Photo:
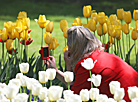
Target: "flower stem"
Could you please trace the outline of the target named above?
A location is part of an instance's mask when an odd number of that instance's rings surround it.
[[[43,46],[43,27],[42,30],[42,36],[41,47]]]
[[[2,54],[3,64],[3,68],[5,63],[4,60],[4,41],[2,44]]]
[[[121,47],[120,40],[119,40],[120,52],[122,60],[123,58]]]
[[[28,102],[31,102],[32,98],[32,90],[30,90],[30,95],[29,99],[30,101]]]
[[[52,86],[52,80],[50,80],[50,86]]]
[[[89,70],[90,76],[91,79],[91,70]],[[91,88],[93,88],[92,81],[91,82]]]
[[[70,83],[68,81],[68,90],[70,90]]]

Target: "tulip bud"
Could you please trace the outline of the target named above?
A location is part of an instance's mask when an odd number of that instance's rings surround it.
[[[81,20],[78,16],[78,18],[75,18],[73,21],[72,27],[73,26],[82,26]]]
[[[101,77],[102,79],[101,75],[97,74],[98,75],[92,74],[92,81],[94,85],[94,86],[99,87],[101,83]]]
[[[30,25],[30,18],[24,18],[23,21],[23,25],[26,26],[26,30],[29,29]]]
[[[73,81],[74,77],[74,76],[73,72],[66,71],[65,73],[64,71],[64,78],[67,83],[69,83]]]
[[[122,35],[122,30],[120,28],[116,28],[118,29],[115,29],[115,36],[118,40]]]
[[[50,45],[50,49],[52,49],[52,50],[56,49],[59,44],[58,42],[57,44],[57,39],[54,37],[52,37]]]
[[[8,50],[12,50],[13,46],[13,40],[12,39],[8,39],[6,42],[6,49]]]
[[[50,86],[50,88],[48,90],[48,97],[50,101],[56,101],[61,98],[63,89],[63,87],[57,86]]]
[[[124,11],[124,20],[127,24],[131,23],[131,18],[132,20],[131,16],[131,12],[129,11]]]
[[[124,17],[124,9],[123,8],[121,9],[117,9],[117,15],[118,19],[122,21]]]
[[[63,93],[63,97],[66,99],[68,95],[74,94],[73,93],[73,91],[69,90],[64,90]]]
[[[46,71],[39,71],[39,81],[42,83],[46,83],[48,81],[48,77]]]
[[[32,36],[29,34],[28,35],[28,31],[23,30],[20,34],[20,36],[24,41],[26,39],[27,41],[28,37]]]
[[[91,88],[89,92],[90,92],[90,99],[92,100],[96,100],[96,99],[99,94],[99,89],[97,88]]]
[[[107,102],[108,98],[107,95],[103,94],[99,94],[96,100],[96,102]]]
[[[126,34],[128,34],[129,33],[128,24],[123,24],[122,27],[122,31]]]
[[[64,39],[65,38],[67,38],[67,31],[69,27],[64,27],[63,32]]]
[[[32,86],[32,93],[34,96],[38,96],[40,93],[42,86],[40,83],[34,83]]]
[[[134,10],[133,13],[133,18],[136,22],[138,19],[138,10]]]
[[[27,63],[23,63],[19,64],[19,66],[21,73],[28,73],[29,69],[29,64]]]
[[[46,27],[46,32],[48,32],[52,33],[54,26],[53,22],[49,22]]]
[[[44,39],[46,44],[50,45],[51,41],[51,36],[50,32],[45,32],[44,35]]]
[[[27,13],[25,11],[21,11],[21,13],[20,11],[17,18],[20,19],[27,18]]]
[[[92,19],[88,21],[88,27],[91,31],[95,32],[96,28],[96,23],[94,19]]]
[[[128,95],[130,100],[131,100],[137,97],[138,95],[138,89],[135,85],[134,87],[128,87]]]
[[[9,21],[5,23],[4,24],[5,29],[6,28],[8,33],[11,33],[13,28],[15,28],[13,26],[13,22]]]
[[[114,99],[117,101],[119,101],[123,99],[125,95],[125,93],[124,88],[116,88],[114,94]]]
[[[68,27],[68,22],[65,20],[61,20],[60,23],[60,27],[62,32],[64,31],[62,30],[66,27]]]
[[[107,24],[105,22],[103,25],[103,34],[106,34],[107,32]]]
[[[47,88],[46,87],[42,87],[40,91],[40,94],[38,95],[39,99],[43,100],[47,98]]]
[[[85,18],[89,18],[91,14],[91,9],[92,9],[91,5],[87,5],[89,6],[84,6],[83,9],[83,14]]]
[[[111,94],[114,94],[115,93],[115,89],[120,88],[120,82],[116,81],[111,81],[109,84]]]
[[[102,25],[100,24],[98,24],[97,29],[97,33],[100,37],[101,36],[103,35],[102,30]]]
[[[63,55],[65,51],[68,51],[68,46],[65,46],[63,49]]]
[[[82,101],[88,101],[89,99],[89,93],[88,89],[82,89],[80,92],[80,96]]]
[[[27,102],[28,101],[28,97],[30,97],[25,93],[19,93],[15,96],[14,101],[15,102]]]
[[[109,17],[110,22],[116,21],[117,19],[117,18],[116,14],[111,14]]]
[[[50,80],[54,80],[56,76],[56,70],[51,68],[50,68],[46,70],[47,76],[48,74],[48,79]]]
[[[133,29],[131,33],[131,37],[134,41],[135,40],[138,38],[138,34],[136,30],[137,29]]]
[[[106,19],[105,14],[104,12],[99,12],[98,15],[98,21],[102,26],[105,22],[105,17]]]
[[[27,88],[27,89],[32,90],[32,85],[35,83],[39,83],[39,81],[33,78],[29,78],[26,80]]]
[[[91,15],[91,19],[95,20],[96,25],[97,23],[97,13],[96,12],[92,12]]]
[[[0,32],[0,36],[3,41],[6,41],[8,38],[8,33],[6,28],[2,28],[4,29]]]
[[[20,79],[11,79],[8,84],[8,85],[12,86],[10,85],[16,85],[19,89],[21,85]]]

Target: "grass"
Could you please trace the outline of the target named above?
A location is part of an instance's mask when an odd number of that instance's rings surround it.
[[[63,19],[68,21],[68,26],[70,27],[73,21],[76,17],[80,17],[82,21],[82,23],[86,23],[87,19],[83,17],[82,8],[84,5],[88,5],[88,4],[92,5],[93,9],[94,9],[98,12],[102,12],[101,11],[105,12],[108,16],[111,14],[115,14],[117,9],[120,8],[124,8],[124,10],[131,10],[129,11],[133,12],[133,10],[137,8],[138,1],[135,0],[131,1],[127,1],[123,0],[121,1],[117,1],[113,0],[112,2],[107,0],[105,1],[98,0],[99,2],[94,1],[92,2],[88,2],[88,0],[78,3],[74,1],[73,3],[68,2],[64,3],[60,2],[46,2],[34,0],[3,0],[5,1],[0,1],[0,28],[1,30],[4,26],[4,22],[11,21],[15,22],[20,11],[26,11],[27,13],[27,15],[31,20],[30,30],[32,30],[31,35],[32,40],[33,38],[33,43],[28,47],[29,49],[29,56],[30,56],[35,52],[36,52],[36,56],[39,55],[39,51],[41,44],[41,36],[42,30],[34,20],[34,19],[38,19],[39,15],[42,14],[46,15],[46,19],[47,19],[54,22],[54,29],[52,33],[52,36],[55,36],[60,44],[55,50],[54,53],[54,55],[56,59],[57,65],[58,63],[58,57],[61,53],[62,59],[62,64],[64,65],[63,53],[62,50],[65,44],[63,34],[61,30],[60,29],[60,20],[64,20]],[[134,50],[133,48],[131,55],[131,61],[132,63],[135,62],[135,55]],[[132,21],[131,26],[135,27],[134,26],[134,21]],[[133,44],[133,40],[131,40],[131,45]],[[106,35],[106,40],[107,38],[107,33]],[[0,49],[0,53],[1,55],[1,51]],[[98,38],[100,37],[98,36],[97,36]],[[45,33],[45,28],[44,31]],[[1,50],[1,45],[0,48]]]

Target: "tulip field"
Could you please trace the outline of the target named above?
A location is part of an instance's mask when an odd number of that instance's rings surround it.
[[[91,30],[96,37],[103,43],[104,51],[117,55],[125,61],[130,65],[138,72],[138,9],[134,8],[135,9],[131,10],[120,7],[116,8],[114,13],[110,13],[113,11],[101,9],[94,9],[92,4],[75,5],[68,5],[64,8],[69,11],[67,12],[63,10],[58,10],[54,12],[53,7],[58,6],[62,9],[65,5],[53,3],[53,5],[50,3],[44,3],[38,2],[39,6],[35,4],[35,0],[34,2],[30,0],[32,2],[26,1],[25,4],[23,0],[19,4],[23,3],[27,9],[26,9],[14,4],[17,3],[17,0],[9,1],[9,3],[16,8],[11,8],[14,12],[13,13],[10,11],[10,6],[6,8],[2,11],[3,15],[0,15],[0,80],[0,102],[82,102],[86,102],[90,100],[98,102],[127,102],[123,100],[124,96],[124,89],[120,87],[120,83],[116,81],[112,81],[109,86],[111,92],[114,96],[113,98],[109,98],[108,96],[101,94],[98,88],[99,87],[102,79],[102,75],[96,75],[92,74],[88,80],[91,81],[91,90],[83,89],[81,90],[79,95],[73,93],[70,89],[70,84],[74,79],[74,73],[66,70],[63,54],[68,49],[67,44],[67,29],[72,26],[82,26],[86,27]],[[47,69],[42,59],[42,51],[41,47],[49,46],[49,55],[55,57],[56,63],[58,69],[64,71],[64,78],[68,85],[66,86],[56,78],[56,70],[51,68]],[[138,87],[129,87],[128,90],[129,97],[132,102],[138,102]],[[93,68],[86,68],[87,61],[81,64],[85,69],[91,72],[92,71],[88,70]],[[94,66],[95,62],[92,61],[91,66]],[[49,7],[45,12],[45,6]],[[78,10],[78,12],[72,10],[73,8]],[[9,15],[5,15],[7,11]],[[72,11],[74,15],[70,15]],[[93,88],[93,85],[97,87],[97,88]],[[105,5],[104,3],[98,5]],[[50,9],[49,4],[52,7]],[[96,82],[92,80],[97,80]],[[97,3],[94,4],[97,6]],[[72,7],[72,9],[69,8]]]

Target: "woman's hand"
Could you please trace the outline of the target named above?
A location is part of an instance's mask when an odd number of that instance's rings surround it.
[[[47,68],[53,68],[57,70],[58,70],[56,66],[55,58],[53,56],[49,56],[49,59],[46,59],[45,63],[47,66]]]
[[[66,64],[67,70],[68,71],[72,71],[71,64],[71,62],[70,51],[65,51],[64,54],[64,59]]]

